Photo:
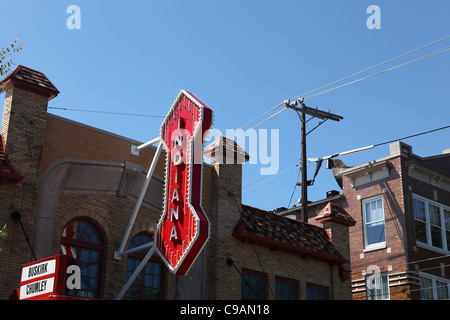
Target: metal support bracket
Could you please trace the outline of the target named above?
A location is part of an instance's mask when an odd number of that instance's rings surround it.
[[[123,255],[127,255],[144,249],[150,248],[144,258],[116,297],[115,300],[120,300],[124,295],[151,257],[155,251],[154,243],[152,242],[130,249],[124,250],[136,218],[138,212],[140,208],[148,187],[150,181],[161,153],[162,148],[162,144],[159,137],[134,148],[137,150],[153,145],[159,141],[159,144],[151,163],[136,203],[124,236],[118,251],[114,251],[114,259],[120,260]]]
[[[155,250],[155,248],[153,244],[153,242],[152,242],[148,244],[152,247],[151,248],[145,256],[144,258],[138,266],[131,276],[127,281],[125,285],[116,297],[115,300],[120,300],[129,288],[136,278],[137,276],[142,270],[153,254]]]
[[[144,197],[146,193],[148,186],[157,164],[159,157],[161,153],[162,145],[163,144],[159,143],[146,177],[142,187],[134,209],[132,214],[124,236],[120,245],[119,250],[114,253],[114,259],[120,260],[122,255],[128,254],[128,251],[124,251],[125,246],[127,242],[136,218],[138,212],[142,203]],[[160,141],[159,137],[137,147],[138,150],[152,145]]]

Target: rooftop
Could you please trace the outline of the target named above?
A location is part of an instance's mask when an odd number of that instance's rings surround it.
[[[281,216],[273,213],[245,205],[242,205],[242,209],[240,218],[234,229],[233,236],[243,242],[255,243],[267,247],[272,250],[278,250],[287,252],[297,254],[303,258],[310,258],[330,262],[345,263],[347,261],[338,251],[330,239],[325,229],[317,226]]]
[[[4,90],[7,90],[12,87],[18,87],[23,89],[30,90],[38,94],[45,96],[49,98],[49,100],[55,97],[59,94],[58,90],[43,73],[27,67],[19,65],[10,73],[2,80],[2,85],[1,85]]]

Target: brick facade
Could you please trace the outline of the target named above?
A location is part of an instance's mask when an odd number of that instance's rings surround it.
[[[391,144],[391,155],[385,158],[344,170],[342,180],[345,199],[342,204],[356,221],[356,225],[350,229],[353,299],[358,300],[363,300],[367,299],[366,277],[372,273],[368,271],[375,266],[382,273],[387,274],[389,293],[390,300],[413,300],[421,298],[420,287],[420,272],[423,271],[443,278],[450,279],[448,252],[439,252],[430,248],[417,247],[414,225],[414,214],[412,204],[412,195],[416,194],[431,199],[438,199],[441,204],[448,206],[449,202],[450,190],[420,181],[410,175],[408,169],[408,164],[421,158],[414,155],[410,146],[398,142]],[[368,199],[382,199],[384,210],[385,244],[375,248],[366,248],[365,243],[364,214],[363,203]],[[448,167],[450,157],[444,155],[436,157],[445,165],[441,168]],[[442,169],[436,166],[428,169],[435,174]],[[441,174],[444,180],[449,178]]]

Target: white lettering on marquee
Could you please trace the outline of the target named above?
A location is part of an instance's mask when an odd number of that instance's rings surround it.
[[[46,276],[55,273],[56,267],[56,260],[50,260],[44,262],[38,263],[22,268],[21,282],[24,282],[32,279],[35,278]]]
[[[53,277],[45,279],[29,283],[20,287],[20,299],[24,299],[29,298],[43,294],[49,293],[53,292],[54,282],[55,277]]]

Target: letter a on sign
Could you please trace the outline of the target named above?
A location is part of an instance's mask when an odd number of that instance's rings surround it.
[[[194,95],[182,89],[161,126],[161,140],[166,150],[166,166],[164,210],[157,226],[154,241],[156,249],[171,271],[179,275],[185,275],[201,251],[209,237],[209,221],[201,206],[202,178],[203,140],[205,132],[209,129],[212,123],[212,110]]]

